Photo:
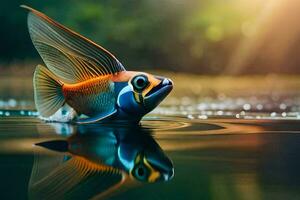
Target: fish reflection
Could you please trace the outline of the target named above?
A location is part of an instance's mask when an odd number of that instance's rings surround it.
[[[35,154],[35,159],[29,185],[29,197],[32,199],[72,199],[103,198],[114,194],[118,191],[121,192],[132,187],[136,187],[143,182],[149,182],[168,181],[173,177],[174,171],[172,161],[168,158],[152,136],[150,130],[142,128],[138,126],[128,127],[105,127],[97,125],[82,125],[75,127],[76,132],[64,140],[50,140],[38,143],[36,145],[58,153],[46,155],[39,153]],[[62,126],[62,133],[66,135],[66,130],[74,130]],[[56,131],[60,129],[56,127]]]

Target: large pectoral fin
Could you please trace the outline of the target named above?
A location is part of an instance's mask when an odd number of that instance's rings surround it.
[[[81,124],[95,123],[98,122],[102,121],[111,117],[117,113],[117,110],[116,109],[111,112],[105,113],[103,113],[99,114],[92,117],[82,119],[78,119],[76,122],[76,123]]]
[[[68,160],[58,166],[43,176],[42,177],[40,173],[39,179],[32,182],[29,188],[29,197],[32,199],[89,199],[100,194],[105,193],[108,191],[113,191],[121,186],[127,176],[121,171],[115,168],[98,163],[94,163],[82,157],[74,156]]]
[[[48,68],[55,74],[65,83],[78,83],[92,78],[115,73],[126,70],[114,55],[99,45],[77,33],[63,26],[42,13],[27,6],[22,5],[22,7],[30,11],[28,18],[28,28],[32,41]]]

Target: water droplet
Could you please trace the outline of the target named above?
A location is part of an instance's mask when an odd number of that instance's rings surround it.
[[[257,110],[262,110],[263,109],[263,105],[261,104],[259,104],[256,106]]]
[[[189,119],[194,119],[194,116],[190,114],[186,117]]]
[[[17,103],[18,102],[14,99],[9,99],[8,104],[9,107],[16,107]]]
[[[221,111],[217,111],[217,115],[221,116],[222,114],[223,116],[223,111],[219,110]]]
[[[199,114],[198,119],[206,119],[209,118],[205,115],[200,115]]]
[[[251,109],[251,105],[249,104],[244,104],[243,107],[244,110],[250,110]]]
[[[287,107],[287,105],[283,103],[282,102],[279,106],[279,107],[281,110],[285,110]]]

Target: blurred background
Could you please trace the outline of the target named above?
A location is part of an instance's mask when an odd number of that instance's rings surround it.
[[[26,21],[27,12],[18,5],[25,4],[43,12],[55,20],[98,43],[113,53],[124,65],[129,70],[140,70],[145,69],[202,74],[262,74],[277,73],[292,74],[300,72],[300,55],[300,24],[299,15],[300,1],[294,0],[189,0],[182,1],[178,0],[129,0],[125,1],[99,0],[87,0],[83,1],[71,0],[67,1],[55,0],[42,1],[34,0],[7,0],[1,2],[0,13],[1,24],[0,35],[1,40],[0,51],[0,74],[5,72],[14,73],[20,71],[32,74],[36,63],[42,63],[32,44],[28,33]]]
[[[43,63],[32,43],[27,28],[27,11],[19,7],[22,4],[35,8],[62,24],[100,44],[114,54],[128,70],[146,71],[171,78],[174,82],[174,89],[162,103],[142,121],[142,126],[154,133],[155,137],[175,163],[175,178],[168,184],[155,184],[139,188],[121,198],[133,199],[140,196],[144,199],[183,199],[186,195],[187,199],[299,199],[300,195],[299,129],[300,111],[300,0],[59,0],[1,0],[0,11],[0,140],[0,177],[4,177],[0,183],[2,199],[26,198],[33,159],[33,152],[29,153],[34,141],[41,141],[40,129],[52,135],[54,128],[35,118],[38,114],[35,107],[32,79],[35,66]],[[19,152],[21,156],[12,156],[10,152]]]

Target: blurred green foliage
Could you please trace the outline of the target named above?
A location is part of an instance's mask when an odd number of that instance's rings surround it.
[[[255,13],[261,8],[244,0],[188,0],[184,1],[176,0],[128,0],[124,1],[106,0],[87,0],[83,1],[73,0],[51,0],[47,1],[33,0],[8,0],[0,6],[0,18],[2,23],[0,31],[1,40],[0,55],[0,62],[10,62],[16,60],[39,58],[31,43],[26,26],[26,18],[27,12],[19,7],[20,4],[25,4],[43,12],[57,21],[91,39],[106,48],[118,57],[127,69],[139,69],[144,68],[203,73],[218,73],[223,71],[238,43],[243,35],[243,28],[244,24],[254,19]]]

